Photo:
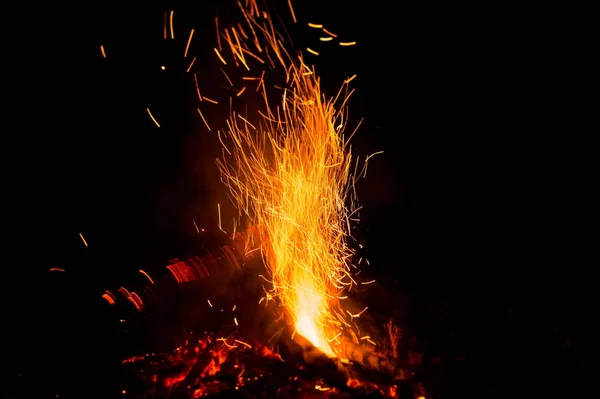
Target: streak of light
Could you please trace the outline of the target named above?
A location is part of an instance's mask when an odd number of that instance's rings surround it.
[[[191,62],[189,66],[186,71],[188,73],[189,73],[196,60],[196,57],[194,57]]]
[[[354,42],[340,42],[339,45],[342,46],[351,46],[356,45],[356,41],[352,41]]]
[[[223,228],[222,230],[221,214],[221,210],[220,203],[217,203],[218,217],[218,226],[220,230],[224,232]]]
[[[265,70],[263,70],[261,74],[260,81],[259,79],[259,84],[257,86],[256,91],[258,92],[261,86],[262,85],[264,84],[264,80]]]
[[[232,311],[236,311],[235,310],[237,306],[238,305],[234,305],[232,309]]]
[[[217,43],[219,51],[222,51],[222,47],[221,43],[220,36],[219,22],[218,17],[215,17],[215,25],[216,29]]]
[[[217,341],[221,341],[227,348],[232,349],[237,348],[237,345],[232,345],[228,343],[227,342],[227,338],[217,338]]]
[[[251,349],[252,347],[251,345],[245,342],[235,339],[234,338],[234,342],[238,343],[247,347]]]
[[[355,73],[353,76],[345,80],[344,82],[347,84],[354,80],[357,76]],[[374,153],[373,155],[375,155]]]
[[[368,308],[368,306],[363,309],[363,310],[356,314],[351,314],[352,318],[359,318]]]
[[[131,292],[131,295],[129,299],[131,303],[135,306],[138,311],[142,311],[144,306],[142,299],[139,296],[136,292]]]
[[[82,234],[83,233],[79,233],[79,235],[82,241],[86,247],[88,247],[88,243],[87,242]]]
[[[152,278],[150,277],[148,273],[141,269],[138,271],[145,276],[150,282],[152,284],[154,284],[154,282]]]
[[[333,39],[333,37],[320,37],[320,39],[319,40],[324,42],[328,41],[332,41]]]
[[[335,34],[329,31],[325,28],[322,28],[322,31],[330,36],[334,38],[337,38],[337,34]]]
[[[214,50],[221,62],[225,65],[227,65],[226,61],[224,60],[219,51],[217,48],[214,48]]]
[[[293,7],[292,2],[292,0],[288,0],[288,4],[292,18],[294,23],[297,23],[297,21]]]
[[[203,121],[208,130],[211,131],[211,129],[202,113],[198,107],[197,110]],[[208,101],[209,100],[205,97],[204,99]]]
[[[368,164],[369,159],[377,155],[384,153],[384,151],[379,151],[367,156],[367,158],[365,160],[364,169],[363,178],[366,177],[367,170]]]
[[[168,17],[168,13],[166,12],[164,12],[164,18],[163,35],[163,39],[166,40],[167,38],[167,33]]]
[[[105,292],[102,296],[102,298],[106,300],[110,305],[114,305],[116,302],[113,297],[106,293]]]
[[[214,307],[213,306],[210,300],[207,300],[208,303],[210,307]]]
[[[160,127],[160,125],[154,117],[151,112],[149,108],[147,108],[147,111],[152,120],[156,125],[159,129]]]
[[[309,21],[308,25],[309,27],[319,29],[323,29],[323,25],[322,24],[318,24],[310,23]]]
[[[223,68],[220,67],[220,69],[223,74],[228,82],[230,86],[233,86],[233,83]]]
[[[193,220],[193,223],[198,234],[199,232],[200,234],[200,231],[197,225],[195,220]]]
[[[208,102],[209,102],[213,104],[218,104],[218,101],[211,99],[205,96],[201,97]]]
[[[106,55],[105,50],[103,45],[100,45],[101,55],[102,53],[103,58],[106,58]]]
[[[371,284],[377,281],[375,280],[370,280],[372,281],[361,282],[362,285],[366,285]]]
[[[173,19],[174,15],[174,10],[171,10],[170,13],[170,19],[169,17],[170,23],[169,21],[170,27],[170,33],[171,39],[174,39]]]
[[[237,318],[234,317],[233,319],[236,326],[239,326],[237,319]]]
[[[50,268],[49,271],[52,272],[65,272],[65,270],[61,268]]]
[[[319,54],[319,53],[309,48],[307,48],[307,51],[310,53],[318,56]]]
[[[184,54],[184,58],[186,58],[188,53],[189,47],[194,33],[194,29],[192,28],[190,32],[190,33],[186,46]]]
[[[235,95],[238,97],[243,94],[246,89],[246,87],[244,87]]]

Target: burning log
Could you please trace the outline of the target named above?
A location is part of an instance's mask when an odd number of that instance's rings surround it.
[[[171,398],[228,397],[250,398],[255,397],[366,398],[395,398],[399,389],[405,392],[411,391],[409,384],[391,382],[390,377],[381,375],[374,379],[374,373],[367,373],[354,363],[346,363],[328,357],[315,348],[309,350],[312,355],[305,357],[305,349],[310,343],[306,341],[292,342],[287,341],[288,349],[281,345],[283,353],[279,354],[262,345],[251,345],[233,336],[220,338],[213,334],[205,334],[193,344],[190,340],[187,347],[178,348],[174,353],[128,359],[124,362],[128,367],[129,374],[154,387],[144,393],[150,398],[167,396]],[[128,392],[133,392],[129,387]]]

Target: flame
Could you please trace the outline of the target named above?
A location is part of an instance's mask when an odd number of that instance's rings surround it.
[[[277,299],[283,307],[285,316],[297,332],[328,356],[335,356],[333,345],[344,324],[339,298],[343,290],[353,283],[348,266],[354,251],[345,243],[349,232],[349,217],[353,212],[353,190],[352,156],[345,133],[344,105],[348,97],[348,80],[335,98],[328,98],[322,93],[319,79],[314,69],[306,65],[302,54],[292,58],[282,45],[282,36],[275,30],[269,13],[259,11],[256,1],[248,1],[246,8],[239,3],[248,26],[248,41],[232,27],[221,35],[227,41],[235,64],[248,70],[250,59],[268,59],[271,66],[285,72],[286,84],[275,107],[269,105],[264,71],[256,91],[262,88],[263,110],[244,118],[233,111],[227,122],[228,129],[218,137],[230,137],[229,145],[223,144],[223,156],[218,162],[223,182],[227,185],[234,203],[247,217],[260,238],[262,254],[269,272],[272,288],[266,297]],[[225,52],[220,53],[214,50],[225,65]],[[259,121],[256,128],[251,121]]]

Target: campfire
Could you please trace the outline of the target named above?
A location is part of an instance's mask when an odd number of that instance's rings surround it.
[[[351,84],[354,77],[348,77],[337,94],[329,98],[322,91],[318,72],[303,55],[318,56],[310,47],[300,53],[290,48],[271,14],[254,0],[239,4],[240,22],[217,28],[218,40],[214,52],[230,85],[230,115],[221,129],[214,132],[202,111],[202,104],[217,102],[201,94],[201,78],[194,76],[200,106],[198,113],[208,130],[215,133],[222,147],[222,155],[216,162],[236,215],[231,224],[221,217],[221,204],[218,203],[219,229],[231,237],[231,243],[206,256],[172,261],[166,268],[180,287],[239,279],[252,280],[260,286],[262,296],[255,303],[251,289],[242,304],[208,302],[201,305],[229,315],[229,322],[209,331],[199,323],[173,352],[144,354],[123,360],[126,376],[122,392],[159,398],[240,397],[399,397],[418,397],[426,394],[414,378],[411,363],[402,361],[398,344],[402,338],[399,330],[391,321],[374,334],[383,339],[378,340],[365,333],[374,327],[360,324],[361,317],[369,308],[360,306],[352,295],[356,287],[373,283],[360,279],[360,264],[364,260],[357,255],[353,234],[360,216],[355,187],[356,180],[365,174],[369,157],[361,163],[352,156],[350,140],[354,132],[347,129],[347,103],[352,93]],[[141,270],[152,286],[145,297],[122,287],[117,291],[141,312],[145,312],[149,297],[159,297],[161,281],[155,281]],[[244,330],[241,322],[242,313],[247,317],[269,319],[269,331]],[[260,104],[254,112],[238,110],[232,103],[250,93],[256,94]],[[318,24],[308,24],[311,29],[321,29],[324,41],[337,41],[337,35]],[[109,291],[103,295],[107,302],[114,304],[118,296]],[[291,1],[288,9],[293,20],[297,22]],[[355,43],[338,41],[338,45],[349,46]],[[149,117],[160,127],[149,109]],[[205,314],[214,320],[218,316]]]

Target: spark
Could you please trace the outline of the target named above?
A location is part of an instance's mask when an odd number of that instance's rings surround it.
[[[326,42],[327,41],[332,41],[333,39],[333,37],[320,37],[320,39],[318,40]]]
[[[190,65],[186,71],[187,72],[189,72],[192,68],[194,66],[194,62],[196,62],[196,58],[195,56],[192,60],[192,63],[191,61]]]
[[[138,271],[145,276],[150,282],[152,284],[154,284],[154,282],[152,278],[150,277],[148,273],[141,269]]]
[[[233,317],[235,318],[233,319],[236,326],[239,326],[237,319],[238,318]]]
[[[193,220],[193,223],[198,234],[199,232],[200,234],[200,231],[198,227],[198,225],[197,225],[195,220]]]
[[[220,35],[219,22],[218,17],[215,17],[215,21],[217,41],[218,48],[221,52],[222,51],[222,47],[220,39]]]
[[[116,302],[113,297],[106,293],[105,292],[102,296],[102,298],[106,300],[110,305],[114,305]]]
[[[293,8],[292,1],[290,0],[288,0],[288,4],[292,18],[294,23],[297,23],[297,21],[295,13]]]
[[[243,94],[246,89],[246,87],[244,87],[235,95],[238,97]]]
[[[204,116],[198,107],[197,110],[200,116],[208,130],[211,131],[211,129],[206,120]],[[205,97],[204,99],[208,101],[210,101]]]
[[[217,48],[214,48],[214,50],[221,62],[225,65],[227,65],[226,61],[224,60],[219,51]]]
[[[147,108],[147,111],[152,120],[156,125],[159,129],[160,127],[160,125],[159,124],[152,114],[149,108]]]
[[[310,53],[318,56],[319,54],[319,53],[309,48],[307,48],[307,51]]]
[[[168,19],[167,12],[164,12],[164,18],[163,35],[163,39],[166,40],[167,38],[167,21]]]
[[[232,309],[232,311],[235,311],[237,305],[234,305]]]
[[[81,234],[83,233],[79,233],[79,235],[82,241],[87,248],[88,246],[88,244],[85,239],[83,235]]]
[[[220,203],[217,203],[218,217],[218,226],[220,230],[224,232],[223,228],[222,230],[221,215],[221,210]]]
[[[105,50],[103,45],[100,45],[101,55],[102,53],[103,58],[106,58],[106,55]]]
[[[230,349],[238,348],[237,347],[237,345],[231,345],[227,343],[227,338],[217,338],[217,341],[219,341],[223,342],[224,345]]]
[[[371,284],[376,282],[376,280],[370,280],[372,281],[361,282],[361,284],[366,285]]]
[[[52,272],[56,271],[57,272],[65,272],[65,270],[61,268],[50,268],[49,270]]]
[[[226,73],[224,69],[220,67],[220,69],[223,74],[228,82],[230,86],[233,86],[233,83],[229,77]]]
[[[190,44],[194,33],[194,29],[192,28],[190,32],[190,33],[186,46],[184,54],[184,58],[187,58],[187,56]]]
[[[337,38],[337,35],[331,32],[324,28],[322,28],[322,31],[330,36],[334,38]]]
[[[219,103],[215,100],[209,98],[205,96],[201,97],[208,102],[212,103],[213,104],[217,104]]]
[[[196,57],[194,57],[191,62],[189,66],[186,71],[187,72],[189,73],[196,60]]]
[[[174,39],[173,19],[174,15],[174,10],[171,10],[170,13],[170,19],[169,17],[170,23],[169,21],[170,27],[170,33],[171,39]]]
[[[308,25],[309,27],[319,29],[323,29],[323,25],[322,24],[318,24],[310,23],[309,21]]]
[[[346,85],[347,84],[354,80],[357,76],[355,73],[353,76],[345,80]],[[377,153],[376,154],[372,154],[372,155],[376,155]]]
[[[234,342],[238,343],[247,347],[251,349],[252,347],[251,345],[245,342],[235,339],[234,338]]]
[[[352,42],[340,42],[339,45],[342,46],[351,46],[356,45],[356,42],[354,41]]]
[[[210,300],[207,300],[209,306],[212,307],[213,307],[213,306]]]

